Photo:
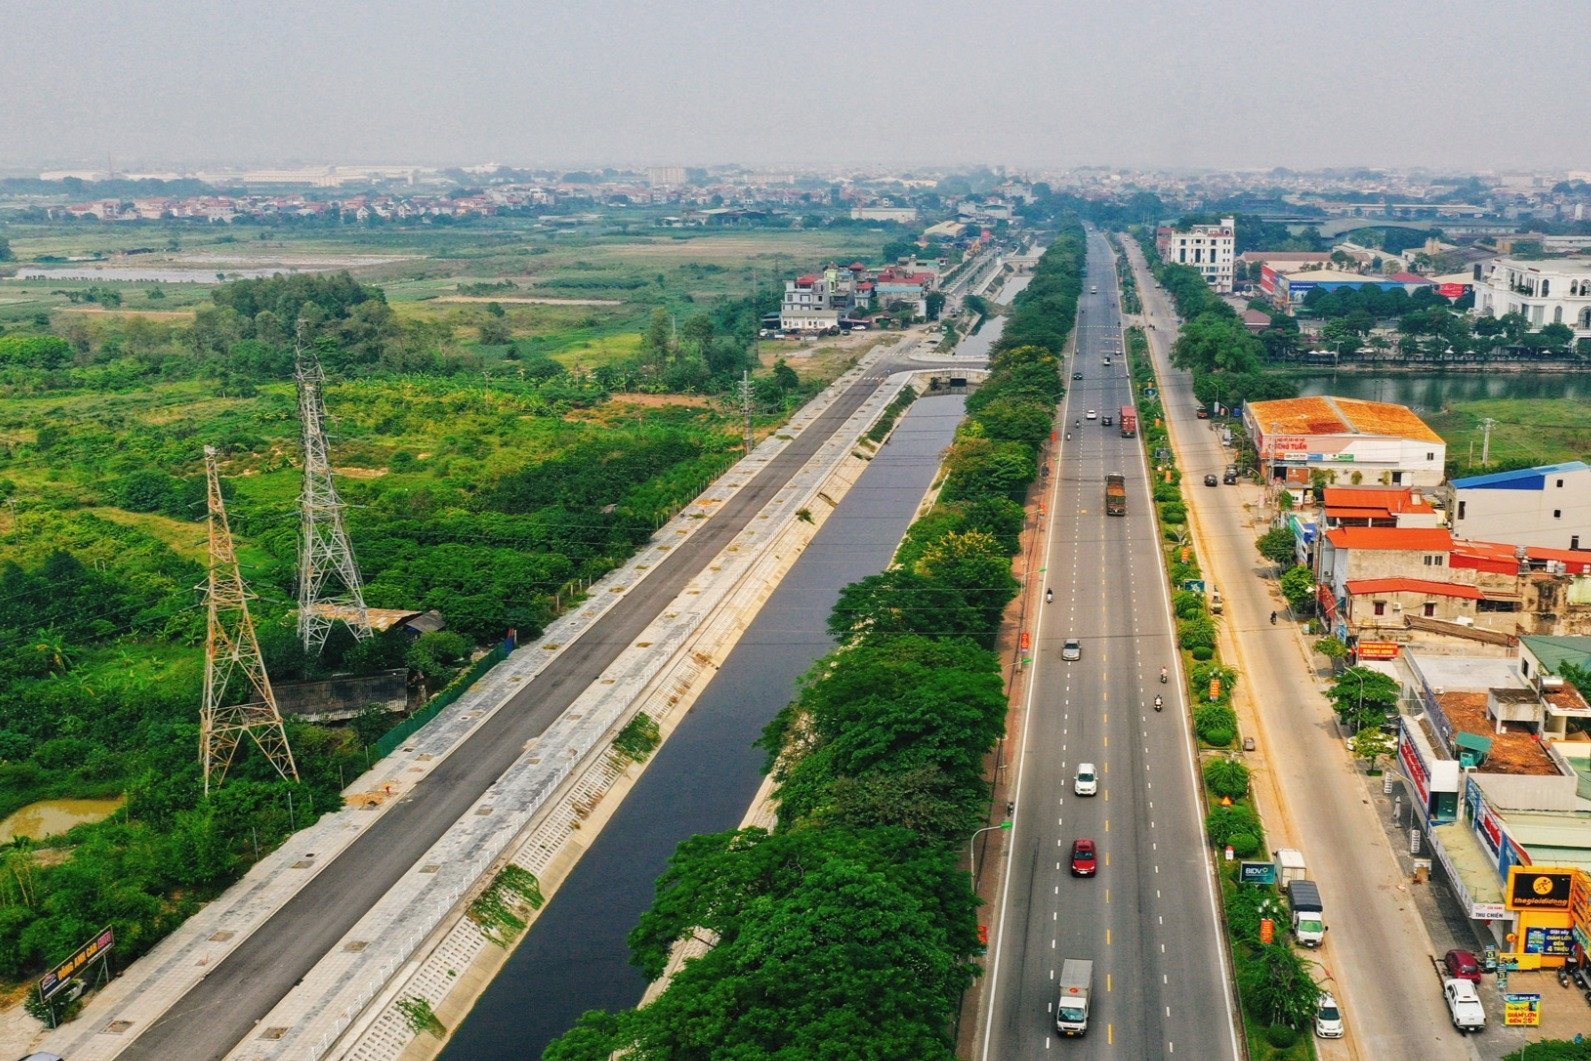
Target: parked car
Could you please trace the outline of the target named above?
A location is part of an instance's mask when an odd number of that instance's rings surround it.
[[[1071,850],[1071,875],[1075,877],[1094,877],[1097,872],[1097,855],[1094,841],[1087,838],[1079,838],[1074,841]]]
[[[1461,949],[1450,949],[1444,956],[1443,963],[1448,977],[1479,983],[1482,977],[1480,962],[1472,952]]]
[[[1319,996],[1315,1021],[1315,1033],[1317,1037],[1331,1039],[1342,1038],[1344,1034],[1344,1027],[1340,1008],[1332,993],[1322,992]]]
[[[1196,418],[1201,419],[1208,419],[1210,414],[1207,408],[1199,407],[1196,411]]]
[[[1228,465],[1223,473],[1222,480],[1225,485],[1233,485],[1237,483],[1239,479],[1239,468],[1235,465]]]
[[[1443,981],[1443,992],[1453,1026],[1462,1033],[1484,1030],[1486,1021],[1484,1009],[1473,982],[1465,979],[1449,978]]]
[[[1080,641],[1075,638],[1069,638],[1064,641],[1062,652],[1062,661],[1076,661],[1080,659]]]
[[[1097,772],[1093,763],[1080,763],[1074,779],[1074,793],[1079,796],[1093,796],[1097,794]]]
[[[1203,484],[1207,487],[1219,487],[1219,482],[1218,477],[1212,473],[1210,474],[1206,474],[1203,478]]]

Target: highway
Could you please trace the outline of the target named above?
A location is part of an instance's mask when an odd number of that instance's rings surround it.
[[[120,1056],[128,1058],[222,1058],[247,1036],[255,1024],[348,932],[365,912],[452,826],[540,733],[570,705],[767,503],[876,388],[889,365],[856,382],[700,529],[688,538],[580,638],[560,651],[556,659],[412,790],[412,797],[396,804],[201,982],[130,1043]]]
[[[1199,485],[1205,473],[1219,473],[1230,458],[1207,421],[1197,419],[1190,375],[1169,365],[1169,350],[1176,337],[1176,319],[1169,297],[1152,281],[1136,248],[1131,252],[1147,317],[1157,326],[1148,333],[1186,486],[1203,568],[1222,590],[1238,671],[1240,721],[1258,737],[1258,752],[1247,755],[1272,848],[1300,847],[1326,904],[1328,931],[1317,974],[1342,1003],[1347,1038],[1337,1044],[1319,1043],[1321,1057],[1400,1057],[1473,1056],[1479,1037],[1465,1040],[1452,1031],[1427,956],[1437,953],[1366,793],[1366,780],[1346,753],[1335,717],[1315,684],[1313,667],[1295,626],[1268,622],[1268,612],[1285,606],[1252,544],[1267,526],[1244,510],[1237,488],[1208,489]],[[1243,717],[1246,701],[1253,723]]]
[[[1049,484],[1042,578],[1055,597],[1038,612],[1023,730],[1015,743],[1015,821],[988,968],[981,1057],[991,1060],[1038,1057],[1059,1045],[1053,1016],[1061,964],[1070,957],[1094,961],[1093,1000],[1087,1037],[1064,1045],[1069,1056],[1237,1058],[1233,1004],[1194,779],[1190,729],[1176,669],[1167,588],[1159,559],[1140,444],[1102,421],[1129,401],[1113,255],[1103,237],[1091,231],[1074,357],[1061,421],[1073,436],[1062,443]],[[1098,877],[1078,880],[1070,875],[1069,848],[1078,836],[1095,839],[1099,853]],[[1103,510],[1104,475],[1124,473],[1128,490],[1128,516],[1107,518]],[[1084,761],[1097,765],[1100,784],[1093,798],[1073,795],[1073,774]],[[1081,639],[1081,659],[1062,661],[1061,646],[1069,636]],[[1159,685],[1160,666],[1172,667],[1172,681]],[[1168,701],[1160,714],[1150,706],[1157,692]]]

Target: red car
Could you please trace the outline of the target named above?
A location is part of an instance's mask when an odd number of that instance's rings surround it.
[[[1482,972],[1479,962],[1473,953],[1463,949],[1453,949],[1446,952],[1443,961],[1448,977],[1467,980],[1477,983],[1481,982]]]
[[[1090,877],[1095,876],[1097,869],[1097,856],[1094,841],[1086,838],[1079,838],[1074,841],[1071,851],[1071,875],[1075,877]]]

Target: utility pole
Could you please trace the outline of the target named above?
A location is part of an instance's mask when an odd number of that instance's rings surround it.
[[[370,636],[371,630],[360,577],[346,530],[342,505],[333,480],[325,431],[324,374],[313,347],[305,343],[302,324],[295,350],[295,372],[304,451],[303,484],[301,494],[301,542],[298,585],[298,633],[307,654],[319,654],[335,618],[344,620],[359,641]],[[335,593],[329,583],[334,575],[342,590]]]
[[[743,370],[743,376],[740,386],[741,409],[744,423],[744,439],[745,453],[749,456],[753,450],[755,442],[753,430],[752,415],[751,386],[749,382],[749,372]]]
[[[1483,466],[1489,465],[1489,445],[1492,426],[1498,421],[1491,418],[1483,418],[1482,422],[1483,430],[1483,440],[1481,462]]]
[[[215,447],[205,447],[208,511],[207,646],[201,718],[201,756],[206,796],[210,793],[212,782],[219,787],[243,737],[247,733],[283,779],[298,780],[298,774],[247,606],[248,594],[243,583],[221,493]],[[249,687],[247,703],[229,704],[229,688],[239,673]]]

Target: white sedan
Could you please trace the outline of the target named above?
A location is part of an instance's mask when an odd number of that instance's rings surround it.
[[[1098,415],[1097,411],[1093,409],[1089,409],[1086,413],[1086,419],[1092,421],[1097,419]]]

